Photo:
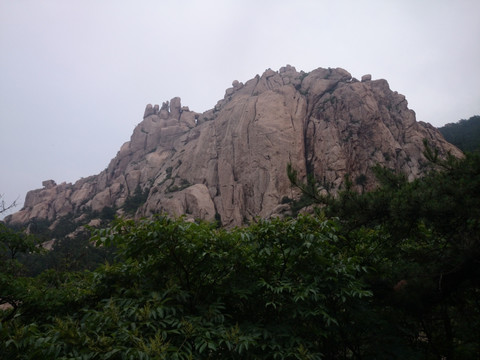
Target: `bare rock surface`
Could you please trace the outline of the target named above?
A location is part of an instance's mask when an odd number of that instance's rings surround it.
[[[125,143],[106,169],[100,174],[79,180],[73,184],[57,184],[52,180],[43,181],[44,188],[30,191],[26,196],[24,208],[5,219],[8,224],[28,224],[33,218],[52,221],[72,213],[76,219],[85,219],[85,213],[98,214],[107,207],[122,213],[125,202],[140,190],[145,196],[134,216],[141,217],[163,212],[193,219],[220,220],[224,226],[238,226],[256,217],[276,216],[287,211],[282,199],[298,195],[291,187],[287,177],[286,166],[290,162],[302,177],[311,172],[322,183],[338,188],[348,173],[352,180],[362,178],[362,188],[370,189],[376,185],[371,169],[373,165],[379,164],[405,172],[411,180],[425,173],[427,160],[423,157],[423,138],[445,155],[449,152],[456,156],[463,156],[459,150],[445,141],[438,131],[431,125],[416,121],[414,112],[408,108],[405,97],[391,90],[386,80],[372,80],[371,75],[364,75],[361,82],[355,79],[345,70],[319,68],[308,73],[296,71],[294,67],[288,65],[278,71],[268,70],[245,83],[235,80],[214,108],[203,113],[197,113],[182,105],[178,96],[160,105],[147,105],[143,119],[135,128],[129,142]]]

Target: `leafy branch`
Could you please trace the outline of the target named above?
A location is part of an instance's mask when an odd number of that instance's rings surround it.
[[[326,186],[318,186],[318,183],[313,175],[314,174],[308,174],[307,177],[306,182],[301,181],[298,175],[298,171],[294,169],[291,163],[287,163],[287,175],[290,182],[293,186],[297,188],[305,195],[312,199],[315,203],[322,204],[327,204],[331,201],[331,197]],[[322,194],[323,191],[326,191],[326,195]]]

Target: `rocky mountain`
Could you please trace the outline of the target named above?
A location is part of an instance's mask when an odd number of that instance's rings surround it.
[[[99,174],[71,183],[56,184],[53,180],[43,181],[43,188],[28,192],[22,210],[4,219],[11,224],[27,224],[33,219],[44,219],[53,228],[62,217],[68,216],[78,223],[90,222],[103,211],[129,212],[139,217],[163,212],[208,220],[219,219],[225,227],[239,225],[255,217],[268,217],[288,212],[287,200],[299,195],[290,185],[286,171],[287,163],[291,163],[302,177],[311,172],[325,186],[334,190],[340,187],[347,173],[359,188],[371,188],[376,184],[370,168],[377,163],[407,173],[411,179],[422,175],[427,163],[422,154],[424,137],[443,154],[462,155],[459,150],[445,141],[439,132],[431,125],[416,121],[414,112],[408,108],[405,97],[390,89],[386,80],[372,80],[370,75],[364,75],[360,82],[343,69],[317,69],[309,73],[299,72],[291,65],[276,71],[269,69],[245,83],[234,81],[214,108],[203,113],[197,113],[182,105],[178,96],[160,105],[147,105],[143,119],[135,128],[129,142],[125,143],[106,169]]]

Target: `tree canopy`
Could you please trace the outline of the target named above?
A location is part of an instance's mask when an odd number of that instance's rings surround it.
[[[476,115],[467,119],[461,120],[456,123],[451,123],[439,128],[439,130],[447,141],[453,144],[463,151],[466,152],[475,152],[480,150],[480,116]]]
[[[76,266],[53,267],[29,277],[19,259],[38,248],[28,238],[3,226],[0,239],[2,260],[13,266],[0,268],[0,298],[5,306],[0,312],[0,355],[8,359],[325,359],[477,359],[480,350],[480,156],[468,154],[462,159],[439,159],[431,151],[432,169],[425,177],[408,183],[405,176],[381,167],[374,168],[380,184],[376,190],[359,194],[347,186],[335,197],[318,194],[314,178],[303,186],[290,168],[290,176],[318,205],[317,213],[293,218],[262,220],[243,228],[219,229],[214,223],[192,222],[161,216],[140,220],[115,219],[108,228],[96,230],[82,247],[96,245],[98,249],[112,249],[116,255],[95,268]],[[65,242],[65,254],[80,251]]]

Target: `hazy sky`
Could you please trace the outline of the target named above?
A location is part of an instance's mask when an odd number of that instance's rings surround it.
[[[0,192],[7,201],[23,201],[27,191],[40,188],[42,180],[53,179],[57,182],[72,182],[103,170],[142,119],[146,103],[159,104],[176,96],[182,97],[182,105],[199,112],[212,108],[234,80],[247,81],[268,68],[277,70],[287,63],[307,72],[319,67],[342,67],[358,78],[369,72],[374,79],[386,78],[392,89],[405,95],[418,120],[438,126],[480,114],[480,0],[383,0],[375,1],[271,0],[0,0],[0,147],[1,161]]]

